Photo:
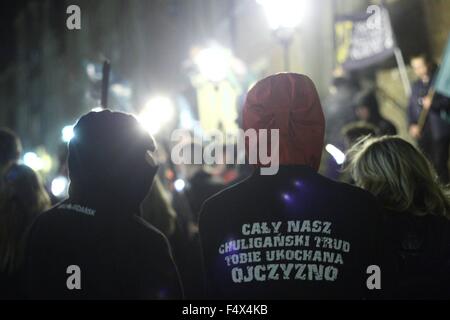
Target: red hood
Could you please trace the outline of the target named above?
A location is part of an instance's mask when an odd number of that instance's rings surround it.
[[[280,73],[266,78],[258,82],[248,93],[243,111],[243,124],[244,130],[251,129],[279,129],[280,142],[279,147],[279,165],[307,165],[318,170],[324,141],[325,122],[320,101],[314,84],[307,76],[293,73]]]

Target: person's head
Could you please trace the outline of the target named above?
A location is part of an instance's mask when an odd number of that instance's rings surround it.
[[[266,78],[260,81],[248,92],[243,112],[243,130],[279,129],[279,165],[307,165],[316,170],[319,168],[324,139],[325,121],[320,101],[314,84],[307,76],[293,73],[280,73]],[[247,144],[247,154],[249,154],[249,148]],[[260,138],[259,143],[263,142]]]
[[[417,215],[435,214],[450,217],[450,204],[447,192],[439,183],[438,177],[432,166],[422,153],[409,143],[401,138],[393,136],[386,136],[377,138],[366,138],[357,143],[348,153],[348,168],[356,184],[374,194],[385,208],[397,212],[407,212]]]
[[[27,231],[36,216],[46,210],[50,207],[50,199],[38,175],[30,168],[24,165],[13,164],[5,174],[4,183],[0,195],[0,270],[11,272],[15,270],[22,261],[24,239]]]
[[[429,81],[429,78],[434,68],[434,63],[431,57],[427,54],[418,54],[420,55],[416,55],[411,58],[411,66],[416,76],[423,81]]]
[[[0,128],[0,174],[8,169],[9,166],[16,162],[19,158],[22,150],[21,143],[19,139],[15,133],[8,129],[4,128]]]
[[[92,202],[98,205],[114,204],[120,206],[124,214],[138,214],[140,204],[147,194],[151,186],[157,170],[156,164],[149,164],[149,153],[156,150],[154,139],[139,124],[133,116],[123,113],[106,110],[101,112],[92,112],[81,117],[74,128],[74,135],[69,144],[69,153],[68,164],[71,183],[69,191],[70,197]]]
[[[367,122],[360,121],[358,122],[354,122],[350,123],[342,128],[341,132],[344,137],[346,144],[348,148],[352,146],[356,143],[361,139],[367,136],[377,136],[377,128],[373,125]]]
[[[370,93],[365,93],[360,96],[357,100],[355,112],[358,120],[370,122],[378,119],[382,116],[380,114],[378,101],[374,92],[368,92]]]

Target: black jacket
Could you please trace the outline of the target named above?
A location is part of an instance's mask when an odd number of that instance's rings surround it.
[[[383,273],[388,271],[380,251],[382,234],[379,229],[381,217],[376,201],[370,194],[358,188],[327,179],[306,166],[281,166],[278,174],[271,176],[262,176],[257,171],[248,179],[219,193],[205,202],[200,217],[200,231],[206,276],[206,282],[208,297],[220,299],[337,299],[370,297],[374,293],[367,290],[366,281],[369,276],[366,272],[368,265],[378,265]]]
[[[424,131],[429,133],[432,140],[436,141],[450,136],[450,123],[449,123],[441,117],[441,112],[446,112],[450,111],[450,99],[437,93],[435,93],[431,107],[427,117],[427,120],[425,124]],[[417,124],[422,110],[421,99],[427,95],[431,86],[431,82],[427,84],[422,82],[421,80],[417,80],[412,87],[412,92],[409,100],[408,109],[408,116],[409,124]]]
[[[409,299],[450,299],[450,223],[445,217],[432,215],[418,216],[405,212],[387,212],[384,217],[385,243],[386,250],[392,250],[396,270],[394,298]]]
[[[182,291],[177,271],[172,258],[168,242],[163,234],[137,216],[116,215],[117,208],[111,207],[107,213],[109,219],[105,219],[105,208],[85,204],[81,201],[73,201],[69,199],[39,217],[33,227],[28,243],[27,277],[29,298],[35,299],[182,299]],[[67,268],[73,264],[81,269],[81,290],[69,290],[66,283],[71,273],[67,273]]]

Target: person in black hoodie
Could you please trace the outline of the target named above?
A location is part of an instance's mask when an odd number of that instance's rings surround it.
[[[27,266],[29,299],[182,299],[182,290],[178,275],[167,240],[163,235],[139,216],[140,205],[151,187],[157,168],[150,153],[156,149],[152,137],[139,126],[135,118],[127,114],[107,110],[100,112],[91,112],[81,118],[74,128],[74,137],[69,144],[69,174],[71,181],[68,199],[41,215],[33,225],[28,242]]]
[[[377,232],[379,221],[378,207],[374,197],[364,190],[327,179],[317,173],[322,153],[325,123],[320,102],[313,82],[307,76],[291,73],[282,73],[262,79],[249,91],[243,111],[244,129],[279,129],[279,171],[274,175],[262,175],[257,168],[251,177],[217,194],[204,203],[200,216],[200,233],[206,279],[207,296],[216,299],[343,299],[371,297],[374,291],[369,291],[367,285],[368,278],[367,269],[370,265],[376,265],[386,272],[380,251],[381,234]],[[247,143],[247,156],[251,150],[252,143]]]
[[[349,165],[348,169],[356,183],[376,196],[384,209],[385,250],[390,251],[395,262],[395,273],[394,298],[425,299],[431,298],[438,299],[450,299],[450,196],[448,188],[444,188],[439,182],[435,171],[425,156],[412,145],[398,137],[382,137],[380,138],[367,138],[354,146],[349,153]]]
[[[377,134],[381,136],[384,135],[393,135],[397,134],[397,130],[393,123],[388,120],[381,115],[378,100],[374,91],[369,91],[371,92],[361,94],[361,96],[357,99],[357,103],[355,111],[358,119],[373,125],[377,128]]]

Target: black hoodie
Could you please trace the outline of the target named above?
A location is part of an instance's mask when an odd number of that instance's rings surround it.
[[[167,240],[162,234],[138,216],[140,204],[149,190],[157,169],[149,165],[145,159],[146,150],[154,151],[155,146],[151,137],[141,129],[134,117],[121,113],[104,111],[97,113],[89,113],[80,119],[74,129],[74,137],[69,144],[70,198],[39,217],[33,227],[28,242],[27,267],[28,294],[31,299],[153,299],[182,298],[182,290]],[[78,284],[76,275],[80,275]]]

